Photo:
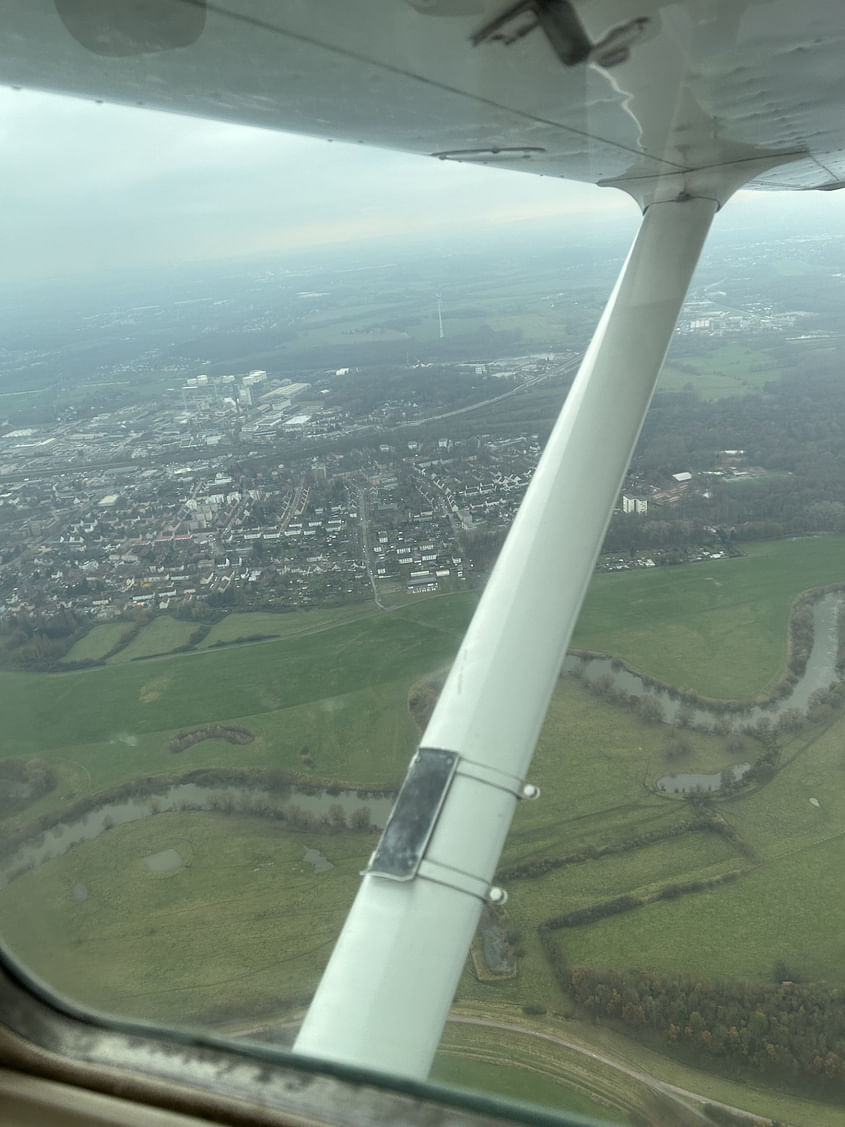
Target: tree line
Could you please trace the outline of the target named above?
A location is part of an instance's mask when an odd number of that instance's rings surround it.
[[[639,834],[616,843],[599,846],[591,844],[585,845],[563,856],[534,858],[500,868],[495,875],[498,882],[537,877],[561,868],[589,860],[596,860],[611,855],[623,853],[692,832],[712,831],[723,833],[722,829],[709,812],[700,814],[689,821],[677,823]]]
[[[823,1084],[840,1092],[845,1086],[845,989],[824,982],[802,983],[790,979],[764,984],[733,980],[708,980],[682,975],[656,975],[640,970],[620,971],[568,965],[560,944],[547,932],[540,939],[559,984],[584,1011],[596,1018],[616,1020],[629,1030],[651,1029],[663,1036],[670,1044],[688,1048],[731,1065],[739,1065],[770,1076],[784,1076]]]
[[[706,890],[725,883],[730,883],[738,879],[738,873],[731,871],[714,876],[698,878],[684,882],[669,882],[651,895],[639,896],[625,894],[576,909],[546,919],[540,926],[540,931],[552,931],[583,926],[619,914],[633,910],[660,899],[677,899],[684,895]]]

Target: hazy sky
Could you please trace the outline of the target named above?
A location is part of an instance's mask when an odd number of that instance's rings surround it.
[[[585,224],[623,223],[633,231],[638,220],[635,205],[622,193],[528,175],[477,168],[364,148],[22,91],[0,90],[0,125],[5,161],[0,188],[0,240],[6,272],[22,279],[99,274],[128,267],[248,255],[256,253],[439,230],[469,231],[497,224],[558,221],[583,232]],[[808,194],[785,205],[781,196],[744,193],[730,204],[731,223],[781,216],[785,207],[841,229],[845,203],[837,194]]]

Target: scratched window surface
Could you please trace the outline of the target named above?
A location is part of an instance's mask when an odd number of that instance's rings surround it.
[[[0,288],[0,937],[8,953],[55,994],[95,1011],[291,1045],[421,742],[457,650],[638,227],[639,209],[622,193],[471,166],[24,92],[1,94],[10,163],[0,220],[7,267]],[[838,355],[845,255],[837,197],[738,196],[717,220],[682,309],[653,404],[619,495],[526,779],[494,781],[501,791],[539,786],[539,800],[520,803],[493,881],[508,897],[485,901],[432,1072],[433,1079],[613,1121],[692,1124],[707,1103],[787,1122],[812,1123],[808,1093],[838,1115],[845,1065],[838,883],[845,817],[841,792],[845,408]],[[485,773],[448,757],[402,846],[401,877],[413,879],[446,790]]]

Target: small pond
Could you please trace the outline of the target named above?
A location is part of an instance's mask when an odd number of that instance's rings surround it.
[[[180,854],[174,848],[169,848],[144,858],[144,865],[147,872],[154,873],[165,873],[174,871],[183,866],[183,860]]]
[[[324,872],[331,869],[335,866],[319,851],[311,848],[304,849],[304,861],[312,866],[315,872]]]
[[[670,793],[712,792],[720,790],[726,782],[741,782],[752,765],[749,762],[726,768],[723,772],[712,774],[680,773],[665,776],[657,781],[657,790]]]

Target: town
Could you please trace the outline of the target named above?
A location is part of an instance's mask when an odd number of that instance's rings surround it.
[[[308,290],[297,277],[267,271],[258,305],[249,285],[222,303],[206,297],[111,311],[67,322],[68,339],[81,333],[84,349],[40,351],[33,333],[0,357],[6,387],[0,429],[0,628],[73,614],[73,636],[94,623],[158,612],[193,621],[233,609],[278,611],[370,601],[380,606],[418,596],[472,589],[483,584],[534,471],[553,421],[577,371],[593,318],[576,302],[567,306],[569,346],[560,344],[561,294],[542,289],[533,267],[524,274],[539,316],[533,330],[491,331],[482,307],[435,304],[420,318],[418,298],[397,297],[361,316],[357,280],[371,273],[315,274]],[[724,277],[705,272],[682,312],[657,399],[618,501],[597,570],[618,571],[725,558],[746,538],[837,529],[844,518],[817,477],[789,526],[781,494],[802,484],[792,464],[810,448],[802,445],[787,465],[784,441],[752,412],[746,424],[739,408],[764,389],[782,428],[795,421],[785,374],[826,354],[831,325],[825,316],[760,299],[760,280],[740,254]],[[825,244],[811,240],[801,246],[819,276],[808,280],[802,304],[810,310],[826,276]],[[257,339],[232,362],[222,359],[231,332]],[[168,349],[149,347],[162,326],[172,342]],[[288,353],[267,343],[287,332],[293,341]],[[114,330],[125,335],[119,348],[108,343]],[[424,299],[430,287],[423,271],[418,288]],[[263,368],[248,364],[248,356],[268,358]],[[394,276],[379,269],[379,287]]]
[[[0,613],[45,613],[67,609],[102,622],[136,608],[173,612],[191,605],[279,609],[380,599],[382,593],[452,591],[473,580],[476,564],[489,565],[489,543],[499,546],[530,480],[542,449],[537,433],[451,437],[446,410],[417,437],[413,423],[427,421],[416,404],[397,402],[391,408],[406,422],[389,433],[371,412],[361,418],[332,405],[332,385],[355,376],[342,370],[313,383],[276,379],[257,369],[240,377],[192,377],[167,400],[37,427],[8,429],[0,438],[2,549],[0,561]],[[509,358],[505,375],[501,365],[474,366],[498,398],[572,369],[573,356]],[[636,480],[638,494],[620,496],[620,512],[646,515],[650,506],[673,505],[691,484],[692,474],[680,471],[668,489]],[[655,565],[654,552],[628,558],[602,557],[603,570]],[[741,451],[724,452],[730,473],[743,473]]]

